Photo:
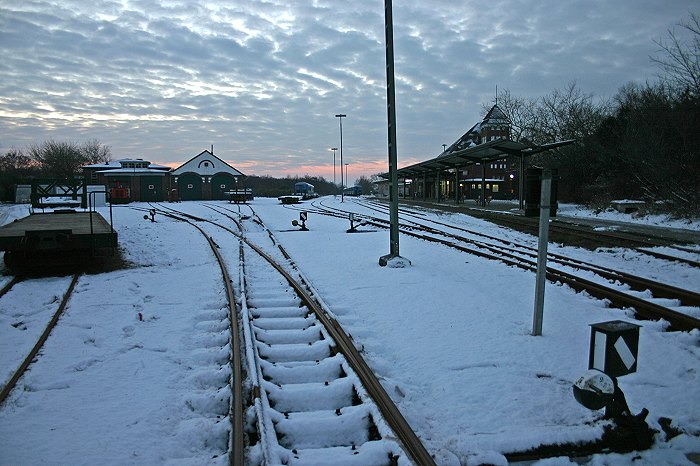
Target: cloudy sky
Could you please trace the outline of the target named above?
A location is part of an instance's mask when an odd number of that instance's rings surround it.
[[[343,120],[343,159],[349,166],[349,178],[387,171],[387,150],[384,33],[384,5],[382,0],[0,0],[0,152],[50,139],[82,142],[94,138],[111,147],[113,159],[133,157],[176,166],[213,145],[215,154],[246,174],[280,176],[309,174],[333,180],[333,153],[327,148],[340,145],[338,113],[348,114]],[[435,156],[482,118],[481,105],[492,103],[496,86],[517,96],[540,97],[575,80],[584,92],[607,98],[629,81],[653,81],[659,69],[648,58],[659,50],[652,40],[665,38],[668,30],[700,9],[697,0],[497,0],[474,2],[462,0],[393,0],[399,167]]]

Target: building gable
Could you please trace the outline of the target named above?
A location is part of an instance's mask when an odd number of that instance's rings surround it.
[[[506,114],[495,104],[487,113],[481,122],[477,123],[442,153],[438,157],[446,156],[458,151],[462,150],[496,139],[509,139],[510,135],[510,121]]]
[[[183,164],[172,172],[173,175],[177,176],[187,172],[193,172],[203,176],[211,176],[217,173],[227,173],[236,176],[245,176],[239,171],[228,164],[224,161],[217,157],[209,151],[205,150],[199,154]]]

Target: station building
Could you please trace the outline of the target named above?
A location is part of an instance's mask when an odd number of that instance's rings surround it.
[[[512,157],[504,157],[500,159],[466,166],[460,169],[458,190],[461,199],[477,199],[484,190],[487,196],[496,199],[511,199],[517,195],[517,181],[518,169],[516,160]],[[496,140],[509,140],[511,135],[511,123],[509,118],[496,104],[489,111],[482,120],[469,129],[465,134],[438,156],[438,159],[448,156],[458,151]],[[447,198],[454,198],[455,185],[448,179],[443,179],[440,185],[440,197]],[[484,181],[486,185],[482,188]]]
[[[172,188],[177,194],[178,200],[226,200],[225,192],[239,188],[238,183],[246,176],[216,156],[210,150],[205,150],[171,172],[173,184]]]
[[[487,198],[500,199],[511,199],[517,195],[517,180],[518,170],[517,163],[513,158],[505,157],[483,163],[477,163],[454,169],[448,169],[444,176],[440,180],[436,179],[428,185],[429,192],[425,193],[427,197],[444,198],[455,198],[455,188],[460,199],[477,199],[485,190]],[[437,161],[460,151],[478,146],[485,143],[498,140],[509,140],[511,135],[511,121],[496,103],[487,113],[482,120],[474,125],[450,146],[437,156]],[[422,185],[418,182],[415,186],[415,196],[423,197]],[[459,185],[455,184],[455,179],[459,179]]]
[[[482,120],[473,126],[449,147],[445,143],[443,152],[433,158],[398,169],[396,174],[400,191],[399,196],[427,200],[452,200],[456,203],[464,202],[469,199],[474,200],[482,206],[494,199],[519,199],[522,210],[524,201],[526,180],[525,159],[530,156],[574,143],[574,140],[559,141],[541,145],[537,145],[524,141],[511,141],[511,121],[496,103],[487,113]],[[388,191],[386,182],[376,184],[376,191],[381,192]],[[391,174],[386,173],[379,176],[387,180]],[[531,183],[541,174],[533,173]]]
[[[134,201],[151,202],[189,200],[226,200],[225,192],[239,187],[239,182],[246,176],[206,149],[174,170],[167,166],[157,165],[142,159],[123,159],[104,163],[87,165],[82,167],[83,176],[87,185],[102,185],[110,194],[113,203],[126,203]]]
[[[110,194],[113,203],[126,203],[132,201],[156,202],[166,200],[169,192],[170,184],[170,167],[153,164],[142,159],[122,159],[105,163],[87,165],[82,167],[85,183],[91,185],[103,185]]]

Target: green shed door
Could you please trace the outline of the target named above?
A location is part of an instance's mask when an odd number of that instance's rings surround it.
[[[190,173],[179,176],[177,181],[178,185],[178,193],[180,200],[202,200],[202,181],[200,175]]]
[[[216,173],[211,179],[212,199],[217,200],[222,200],[226,199],[225,192],[236,188],[236,178],[232,175],[225,173]]]
[[[140,179],[140,200],[144,202],[155,202],[164,200],[164,196],[162,186],[162,177],[152,176],[142,176]]]

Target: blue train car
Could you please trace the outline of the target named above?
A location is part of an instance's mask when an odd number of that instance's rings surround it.
[[[300,196],[304,199],[308,199],[318,197],[314,190],[314,185],[306,182],[299,182],[294,184],[294,195]]]
[[[346,196],[359,196],[363,194],[362,191],[362,187],[357,185],[351,187],[345,188],[342,193]]]

